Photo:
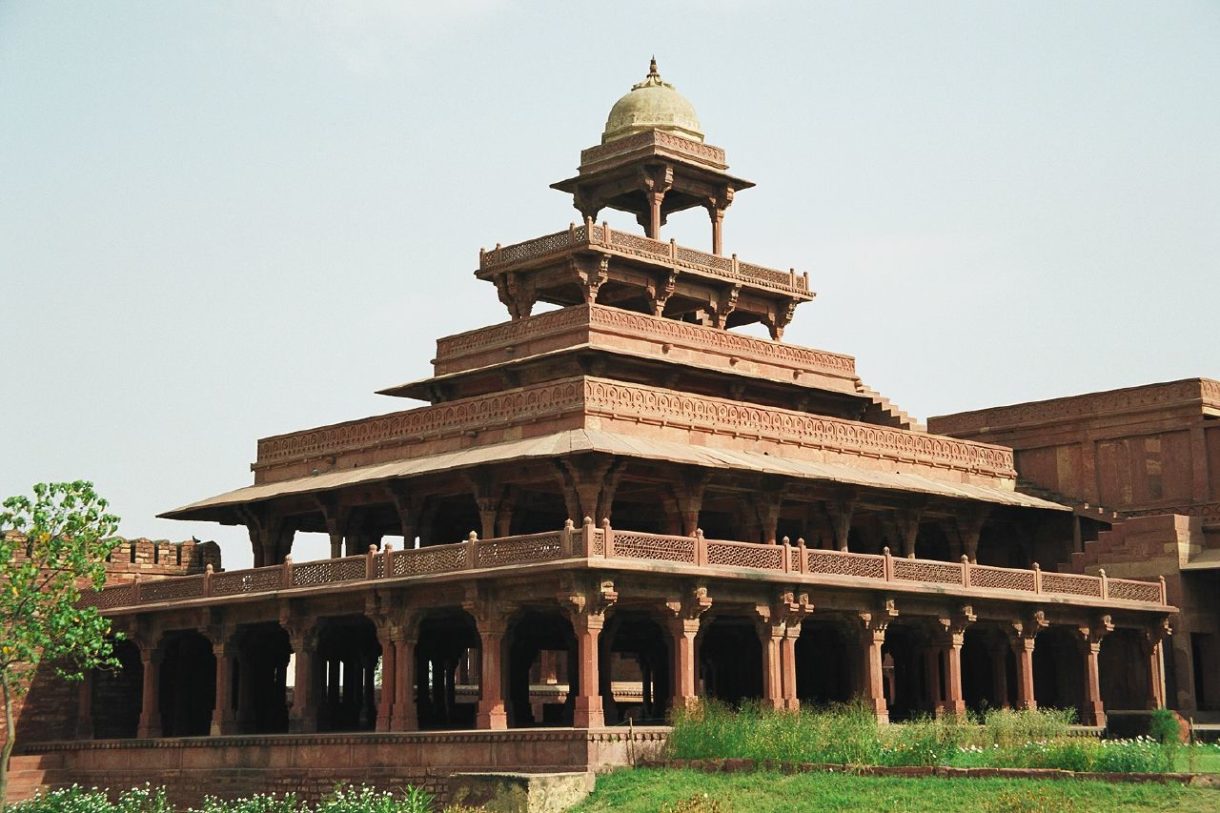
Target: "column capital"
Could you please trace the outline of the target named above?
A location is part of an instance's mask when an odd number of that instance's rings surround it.
[[[562,609],[574,625],[590,629],[601,629],[604,624],[605,614],[618,600],[618,594],[611,579],[599,579],[593,584],[581,584],[576,581],[559,593],[558,599]]]
[[[705,585],[697,585],[682,593],[671,597],[666,600],[665,604],[670,620],[677,622],[694,622],[696,630],[700,618],[711,608],[713,601]]]
[[[1093,651],[1098,651],[1102,640],[1115,628],[1109,613],[1097,617],[1089,624],[1077,627],[1077,631],[1080,636],[1080,643]]]

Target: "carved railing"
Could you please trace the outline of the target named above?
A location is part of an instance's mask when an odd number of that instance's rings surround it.
[[[811,296],[807,274],[796,274],[738,261],[735,255],[727,257],[680,246],[672,241],[663,241],[612,229],[607,224],[597,225],[588,220],[584,225],[571,225],[568,230],[510,245],[480,251],[480,272],[487,272],[528,261],[532,262],[577,250],[593,248],[610,253],[639,258],[705,276],[797,295],[803,299]]]
[[[576,560],[587,562],[636,561],[745,573],[779,575],[794,582],[823,582],[860,587],[890,585],[967,593],[994,593],[1023,597],[1044,596],[1060,600],[1096,600],[1160,606],[1166,605],[1164,579],[1154,582],[1107,578],[1103,570],[1099,576],[1044,572],[1035,564],[1032,569],[1004,568],[971,563],[894,557],[887,548],[881,555],[808,548],[802,543],[763,544],[705,538],[701,532],[688,536],[613,530],[606,522],[598,529],[589,519],[582,527],[569,523],[559,531],[479,540],[473,532],[465,542],[401,550],[370,551],[364,555],[297,563],[288,560],[282,565],[219,573],[209,570],[203,575],[115,585],[83,596],[81,604],[104,610],[177,601],[307,589],[340,585]]]

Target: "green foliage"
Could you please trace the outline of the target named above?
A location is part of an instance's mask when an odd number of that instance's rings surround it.
[[[110,638],[110,623],[94,607],[77,607],[83,589],[100,590],[105,582],[105,559],[120,542],[113,537],[119,519],[106,512],[108,503],[96,494],[90,482],[35,484],[33,498],[22,495],[7,498],[0,507],[0,694],[3,700],[6,736],[0,754],[0,810],[4,805],[7,789],[8,760],[13,748],[14,727],[13,708],[16,698],[25,693],[35,672],[44,662],[53,664],[57,673],[65,679],[80,679],[85,669],[117,666]]]
[[[83,669],[113,665],[108,622],[95,608],[77,608],[82,588],[100,590],[105,580],[105,559],[121,541],[112,537],[119,519],[106,512],[107,502],[96,494],[89,482],[80,481],[71,483],[37,484],[32,499],[23,495],[7,498],[0,513],[0,631],[0,674],[7,694],[18,695],[27,690],[29,679],[43,661],[54,662],[63,677],[79,678]]]
[[[811,711],[785,712],[750,704],[737,711],[711,701],[675,715],[668,747],[672,759],[751,759],[760,762],[824,763],[848,765],[1049,768],[1077,771],[1126,772],[1165,772],[1174,765],[1174,751],[1148,738],[1108,741],[1068,736],[1073,713],[1056,710],[988,712],[980,721],[961,717],[919,718],[897,725],[879,726],[870,710],[852,704]]]
[[[1154,740],[1166,745],[1180,745],[1180,727],[1178,715],[1171,710],[1161,708],[1152,712],[1149,724],[1149,736]]]
[[[1215,813],[1218,791],[1172,784],[984,778],[976,779],[925,777],[878,777],[822,772],[787,774],[765,771],[710,774],[691,770],[659,769],[626,769],[599,776],[594,793],[572,813],[652,813],[704,794],[727,810],[755,813],[877,813],[1014,813],[1109,813],[1135,811],[1174,811],[1178,813]]]
[[[726,803],[713,797],[706,793],[700,793],[661,807],[661,813],[729,813],[731,807]]]
[[[147,785],[124,791],[112,802],[105,791],[95,788],[87,789],[74,785],[69,788],[40,793],[30,800],[10,806],[10,810],[22,813],[174,813],[162,787],[154,789]]]
[[[397,795],[364,786],[356,787],[341,787],[312,809],[293,795],[259,794],[231,800],[207,797],[199,808],[190,808],[186,813],[432,813],[433,797],[421,789],[409,786]],[[112,803],[104,790],[74,787],[42,793],[27,801],[11,806],[12,813],[174,813],[163,788],[142,787],[124,791]]]

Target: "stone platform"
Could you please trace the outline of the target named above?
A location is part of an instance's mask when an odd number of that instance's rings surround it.
[[[37,790],[81,784],[118,790],[145,784],[165,786],[175,806],[197,805],[207,794],[230,799],[259,792],[292,793],[314,802],[341,783],[363,783],[391,790],[410,784],[428,789],[444,803],[450,796],[450,777],[457,773],[486,772],[549,773],[603,771],[655,755],[668,734],[668,727],[603,728],[599,729],[542,728],[495,731],[447,731],[351,734],[202,737],[47,743],[32,745],[14,758],[15,783],[10,791],[10,801],[27,798]]]

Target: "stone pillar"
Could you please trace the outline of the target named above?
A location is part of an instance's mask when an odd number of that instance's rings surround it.
[[[672,692],[671,712],[689,708],[697,700],[695,643],[700,627],[700,618],[713,604],[705,586],[698,586],[683,594],[666,601],[668,627],[672,638],[670,675]]]
[[[1016,676],[1017,680],[1016,693],[1017,708],[1023,710],[1033,710],[1037,708],[1034,685],[1033,658],[1035,643],[1035,636],[1022,634],[1015,636],[1012,642],[1013,649],[1016,659]]]
[[[142,705],[136,734],[140,738],[158,737],[161,733],[161,719],[159,690],[161,666],[163,654],[154,643],[146,643],[141,646],[141,656],[143,671]]]
[[[1106,615],[1096,619],[1091,626],[1079,628],[1081,653],[1084,660],[1083,679],[1084,683],[1080,714],[1082,725],[1106,726],[1106,716],[1101,696],[1099,674],[1099,656],[1102,639],[1114,629],[1110,616]]]
[[[762,673],[763,677],[762,698],[764,705],[779,709],[784,707],[784,698],[780,658],[780,652],[784,631],[782,623],[773,623],[769,618],[758,622],[757,626],[762,648]]]
[[[401,731],[417,730],[418,720],[415,689],[416,637],[417,624],[405,624],[398,629],[394,649],[396,663],[395,672],[395,692],[391,715],[391,729]]]
[[[961,651],[964,641],[964,630],[952,630],[945,634],[941,648],[943,655],[941,659],[944,665],[943,681],[944,685],[944,695],[938,713],[950,715],[963,715],[966,710],[962,686],[961,659]]]
[[[800,636],[802,626],[798,623],[794,624],[789,623],[785,625],[784,637],[781,643],[781,671],[783,695],[783,708],[792,711],[800,710],[800,703],[797,692],[796,675],[796,660],[795,645]]]
[[[397,648],[398,644],[388,629],[380,636],[382,676],[381,693],[378,705],[375,728],[378,732],[392,730],[392,723],[394,702],[398,692],[397,686],[398,666]]]
[[[302,619],[295,625],[286,625],[294,655],[294,693],[289,722],[289,730],[294,733],[311,733],[318,730],[318,690],[321,685],[322,671],[316,668],[318,661],[317,653],[318,637],[317,629]]]
[[[604,624],[604,615],[600,612],[572,612],[572,620],[577,642],[578,675],[577,692],[573,709],[573,726],[579,728],[598,728],[604,726],[604,712],[599,680],[599,637]]]
[[[234,711],[232,678],[233,668],[234,643],[230,634],[222,631],[211,634],[213,653],[216,661],[215,698],[212,720],[210,726],[210,735],[216,736],[236,733]],[[243,674],[240,681],[245,684],[247,675]]]
[[[482,729],[507,729],[507,716],[504,697],[506,680],[504,641],[507,631],[508,621],[515,607],[499,601],[492,595],[483,595],[464,602],[464,608],[475,620],[480,640],[480,695],[476,712],[476,727]]]
[[[697,699],[696,683],[695,642],[700,626],[699,618],[680,618],[670,619],[669,626],[673,643],[671,678],[673,694],[670,708],[674,711],[690,708]]]
[[[335,559],[339,558],[343,556],[343,538],[344,536],[342,532],[329,532],[330,548],[330,558]]]
[[[93,740],[93,714],[92,710],[94,675],[94,670],[84,671],[79,690],[78,711],[74,735],[77,740]]]
[[[359,723],[361,728],[376,729],[378,714],[378,705],[376,697],[376,682],[375,675],[376,659],[371,653],[362,656],[358,661],[358,667],[360,671],[361,683]]]
[[[889,723],[888,708],[885,696],[882,657],[882,649],[888,624],[888,620],[880,620],[868,613],[862,613],[861,618],[864,623],[860,640],[862,645],[859,694],[861,699],[875,714],[879,723]]]

